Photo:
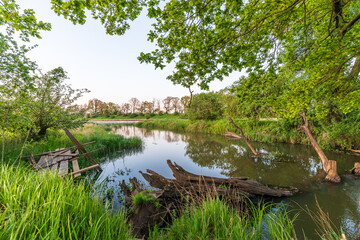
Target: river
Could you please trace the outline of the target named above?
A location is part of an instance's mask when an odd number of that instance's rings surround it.
[[[198,174],[219,177],[238,177],[245,176],[256,180],[262,183],[278,186],[295,186],[303,191],[290,198],[282,199],[281,202],[287,204],[289,210],[293,210],[292,214],[300,213],[295,223],[295,227],[299,239],[302,239],[302,230],[309,239],[319,239],[316,225],[312,219],[304,210],[305,208],[318,213],[317,201],[324,212],[328,214],[335,227],[345,233],[348,239],[355,239],[358,230],[357,226],[360,220],[359,198],[360,194],[360,180],[348,174],[348,170],[353,167],[355,161],[359,161],[359,157],[335,152],[325,151],[329,159],[337,161],[338,171],[343,181],[339,184],[326,183],[321,180],[313,180],[321,170],[321,163],[315,151],[310,146],[289,144],[269,144],[252,142],[253,146],[262,153],[260,157],[254,157],[244,142],[240,140],[228,140],[222,136],[198,134],[178,133],[168,131],[143,129],[127,124],[111,124],[112,132],[127,137],[140,137],[144,143],[144,148],[134,151],[116,154],[104,161],[101,165],[103,171],[97,181],[104,183],[106,187],[114,190],[115,196],[114,207],[118,208],[121,204],[118,200],[119,183],[123,180],[127,182],[130,177],[135,177],[149,187],[139,172],[150,169],[168,178],[173,178],[171,170],[167,166],[166,160],[170,159],[180,165],[186,170]]]

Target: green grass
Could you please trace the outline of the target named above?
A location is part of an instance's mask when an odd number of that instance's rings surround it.
[[[105,207],[90,186],[86,186],[82,181],[75,185],[71,178],[62,179],[49,172],[45,174],[40,174],[23,167],[16,167],[8,165],[2,165],[0,169],[0,239],[12,239],[16,240],[27,239],[97,239],[129,239],[131,230],[130,226],[125,222],[125,213],[121,211],[113,212]]]
[[[76,130],[70,130],[77,140],[81,143],[96,141],[94,144],[86,145],[85,147],[87,151],[90,151],[104,147],[105,149],[92,153],[91,156],[101,162],[107,154],[111,154],[116,153],[121,154],[121,152],[129,151],[138,149],[142,149],[142,142],[140,138],[126,138],[120,135],[113,134],[109,133],[105,126],[93,124],[88,124],[81,128]],[[52,151],[58,148],[66,148],[74,145],[62,130],[56,131],[52,131],[50,130],[45,138],[37,141],[32,141],[28,142],[24,145],[24,137],[14,137],[6,140],[5,151],[5,158],[7,163],[11,163],[18,162],[22,146],[23,148],[23,156],[27,156],[33,154],[39,154],[43,152]],[[28,160],[24,159],[22,160],[26,162]]]
[[[249,212],[245,213],[241,213],[237,212],[218,199],[208,199],[199,206],[194,205],[187,208],[182,216],[176,218],[166,231],[155,228],[150,235],[150,239],[295,239],[295,233],[293,227],[293,223],[295,219],[289,219],[288,215],[285,209],[281,209],[281,211],[271,211],[272,205],[255,206],[251,206]]]

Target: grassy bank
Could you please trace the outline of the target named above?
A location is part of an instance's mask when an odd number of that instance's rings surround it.
[[[298,130],[299,123],[282,120],[261,120],[257,121],[251,120],[238,120],[234,120],[236,124],[242,128],[245,134],[250,140],[269,143],[280,142],[306,144],[310,144],[305,134]],[[320,145],[325,149],[332,150],[347,150],[353,148],[357,149],[360,148],[360,127],[349,124],[342,124],[338,123],[328,127],[319,124],[312,127],[312,131]],[[237,130],[224,119],[213,121],[203,121],[205,120],[192,121],[178,118],[176,119],[167,119],[149,120],[136,123],[136,127],[142,127],[152,129],[161,129],[186,132],[215,134],[222,135],[229,129],[229,131],[237,132]]]
[[[90,154],[100,162],[108,154],[114,153],[121,154],[120,152],[135,149],[142,148],[142,142],[140,138],[125,138],[122,136],[109,133],[109,129],[105,126],[101,126],[94,124],[88,124],[83,127],[76,130],[70,130],[80,143],[95,141],[95,143],[86,146],[86,150],[90,151],[104,147],[105,149]],[[5,144],[5,162],[10,163],[18,162],[21,151],[22,151],[22,156],[27,156],[33,154],[39,154],[43,152],[52,151],[58,148],[64,148],[74,146],[74,145],[62,130],[56,131],[49,130],[45,138],[36,141],[30,140],[24,144],[25,139],[22,137],[15,136],[7,138]],[[26,161],[28,160],[24,159],[22,160]]]
[[[101,199],[98,198],[91,186],[86,186],[84,182],[80,182],[75,185],[72,179],[68,178],[63,179],[56,177],[53,173],[40,174],[23,167],[17,166],[2,165],[0,169],[0,239],[75,239],[129,239],[131,230],[130,226],[126,223],[124,213],[120,211],[112,213],[111,210],[103,206]]]

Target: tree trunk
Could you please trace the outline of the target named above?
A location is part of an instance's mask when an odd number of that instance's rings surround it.
[[[242,138],[251,150],[252,151],[254,155],[258,155],[259,154],[253,147],[247,139],[244,134],[241,128],[235,124],[233,120],[231,120],[233,119],[229,117],[229,123],[233,125],[234,127],[240,131]]]
[[[39,136],[44,136],[46,133],[48,127],[44,126],[40,126],[40,129],[38,133]]]
[[[191,106],[193,95],[193,91],[192,91],[190,86],[188,87],[190,94],[190,98],[188,106],[189,108]]]
[[[303,117],[304,123],[303,127],[302,125],[301,127],[304,131],[306,135],[309,139],[311,144],[317,153],[322,163],[323,170],[328,174],[325,178],[325,179],[332,182],[340,182],[340,178],[337,173],[336,162],[337,161],[329,160],[328,159],[325,154],[321,148],[318,144],[316,140],[313,136],[309,128],[309,122],[307,118],[305,113],[301,113],[299,114]]]

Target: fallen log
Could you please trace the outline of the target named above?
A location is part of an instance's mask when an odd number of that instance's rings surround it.
[[[133,210],[128,217],[133,226],[134,234],[141,238],[148,235],[149,227],[164,224],[164,219],[169,219],[171,222],[172,212],[175,211],[180,212],[183,207],[190,202],[200,203],[208,197],[217,197],[224,200],[236,208],[242,210],[246,208],[246,203],[251,200],[255,203],[264,200],[268,198],[293,196],[295,189],[276,189],[245,177],[221,178],[198,175],[189,172],[174,162],[167,160],[167,163],[172,172],[175,179],[168,179],[149,169],[145,173],[140,171],[141,175],[149,182],[150,186],[161,190],[144,190],[136,178],[130,179],[130,183],[134,186],[131,188],[123,181],[120,186],[124,195],[124,200]],[[143,191],[142,195],[148,195],[152,196],[153,204],[148,202],[142,205],[135,204],[134,197]]]

